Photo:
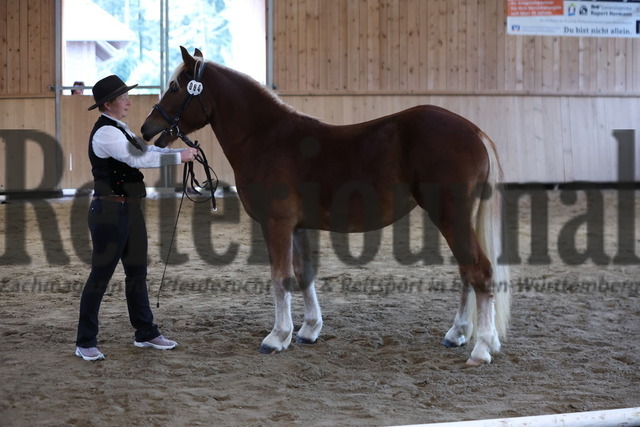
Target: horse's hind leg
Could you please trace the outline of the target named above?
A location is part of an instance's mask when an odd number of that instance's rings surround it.
[[[466,311],[471,309],[467,303],[469,296],[468,283],[472,286],[475,294],[477,315],[476,336],[476,342],[467,363],[476,365],[491,362],[491,352],[496,352],[500,350],[500,343],[495,325],[494,297],[492,291],[492,265],[481,249],[474,231],[469,224],[468,228],[463,226],[462,234],[468,237],[464,240],[458,240],[452,248],[454,255],[460,264],[459,268],[463,286],[459,309],[452,327],[445,338],[452,341],[466,330],[466,340],[472,332],[473,325],[466,322],[472,322],[472,316]],[[442,233],[450,241],[451,230],[447,230]]]
[[[446,334],[442,342],[443,345],[449,348],[464,346],[468,341],[473,331],[473,325],[471,319],[470,313],[468,312],[469,308],[468,300],[470,296],[469,282],[463,282],[460,299],[459,306],[455,316],[453,325]]]
[[[469,285],[473,288],[476,299],[477,320],[476,331],[476,343],[467,364],[491,363],[491,351],[497,352],[501,348],[495,323],[494,299],[492,292],[492,265],[482,249],[471,223],[471,211],[473,207],[471,202],[470,193],[465,191],[454,192],[449,189],[444,189],[442,194],[436,195],[437,204],[432,197],[426,204],[420,203],[426,199],[418,201],[428,212],[432,220],[444,236],[458,263],[463,286],[460,304],[453,325],[446,335],[443,344],[450,346],[457,346],[465,344],[473,331],[472,318],[468,301],[470,296]]]
[[[315,289],[315,280],[316,274],[312,259],[307,230],[295,230],[293,237],[293,266],[296,277],[303,296],[304,306],[304,322],[297,335],[297,342],[307,344],[315,343],[319,335],[322,328],[322,316]]]

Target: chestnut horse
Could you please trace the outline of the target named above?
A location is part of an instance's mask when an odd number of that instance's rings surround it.
[[[192,56],[181,46],[183,62],[176,70],[166,91],[142,125],[142,135],[148,141],[161,133],[155,144],[163,148],[178,138],[210,124],[233,169],[238,194],[248,215],[260,224],[268,250],[275,301],[275,325],[260,347],[262,353],[273,353],[286,349],[292,340],[291,291],[296,280],[304,299],[304,322],[297,334],[298,343],[315,343],[323,323],[314,285],[316,274],[306,230],[327,230],[339,232],[363,232],[387,226],[419,205],[443,235],[458,263],[462,284],[461,298],[453,324],[444,337],[443,344],[449,347],[463,346],[474,335],[476,340],[467,364],[491,363],[491,353],[500,350],[500,336],[505,335],[509,313],[508,273],[506,267],[497,263],[500,246],[501,211],[499,194],[495,187],[502,175],[494,143],[473,123],[445,109],[429,105],[419,106],[364,123],[341,126],[330,125],[295,111],[250,77],[226,67],[204,60],[199,50]]]

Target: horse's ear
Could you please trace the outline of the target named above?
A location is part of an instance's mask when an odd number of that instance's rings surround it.
[[[195,48],[194,55],[196,57],[203,58],[203,55],[201,51],[197,48]]]
[[[193,67],[195,61],[194,58],[190,55],[185,47],[181,46],[180,47],[184,64],[186,65],[188,69],[194,68]]]

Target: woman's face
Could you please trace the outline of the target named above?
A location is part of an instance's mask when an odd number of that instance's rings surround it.
[[[124,119],[128,114],[128,110],[131,104],[128,93],[126,93],[106,103],[105,102],[105,107],[106,113],[110,116],[119,120]]]

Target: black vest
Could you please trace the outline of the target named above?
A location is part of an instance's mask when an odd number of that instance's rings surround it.
[[[89,139],[89,157],[92,167],[92,172],[94,179],[94,196],[101,196],[116,195],[130,197],[145,197],[146,194],[143,174],[137,169],[130,166],[111,157],[104,159],[97,156],[94,151],[92,141],[97,130],[103,126],[114,126],[123,132],[128,141],[137,149],[142,150],[138,142],[113,120],[103,115],[102,114],[95,124]]]

